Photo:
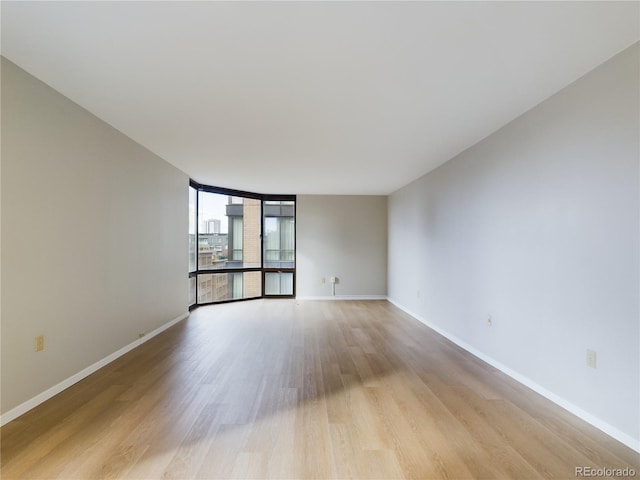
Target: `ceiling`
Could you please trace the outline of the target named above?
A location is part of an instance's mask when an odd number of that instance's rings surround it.
[[[330,194],[388,194],[447,161],[640,39],[639,2],[84,2],[1,2],[1,54],[202,183],[263,193]]]

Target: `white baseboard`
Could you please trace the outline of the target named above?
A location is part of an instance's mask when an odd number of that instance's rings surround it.
[[[388,301],[411,316],[465,350],[504,373],[515,380],[531,389],[615,439],[632,449],[640,453],[640,439],[636,439],[590,413],[543,387],[532,380],[480,351],[462,340],[430,322],[421,316],[409,310],[388,297]]]
[[[143,337],[131,343],[57,384],[5,413],[0,416],[0,427],[20,416],[61,392],[103,367],[164,331],[189,316],[189,312],[186,312],[158,328],[147,334]]]
[[[383,295],[337,295],[335,296],[297,296],[295,300],[300,300],[304,301],[309,300],[387,300],[387,297]]]

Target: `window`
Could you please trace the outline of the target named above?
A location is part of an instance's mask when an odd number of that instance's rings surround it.
[[[290,200],[269,200],[264,202],[263,209],[264,238],[263,247],[263,253],[265,272],[265,296],[294,296],[295,292],[294,286],[295,270],[295,202]]]
[[[243,261],[243,217],[233,217],[232,222],[232,252],[231,259],[235,261]]]
[[[196,304],[196,277],[195,273],[197,269],[197,251],[196,247],[197,243],[196,235],[197,213],[197,190],[191,186],[189,188],[189,213],[188,226],[189,248],[189,305],[190,307]]]
[[[262,296],[261,276],[260,272],[241,272],[198,274],[198,304],[205,304],[225,301],[245,299],[258,298]]]
[[[189,297],[190,307],[211,303],[272,296],[295,296],[295,196],[284,196],[264,195],[206,186],[192,181],[189,191]]]
[[[196,301],[196,281],[197,277],[195,276],[190,276],[189,279],[189,306],[195,305]]]
[[[293,295],[293,273],[289,272],[265,272],[265,295],[271,296],[276,295],[280,296],[284,295],[288,296]]]
[[[246,198],[208,191],[199,191],[198,198],[198,270],[210,270],[256,268],[261,268],[260,233],[260,199]]]
[[[265,266],[270,267],[292,267],[294,262],[295,243],[294,222],[293,217],[265,217]]]
[[[196,242],[196,231],[197,213],[196,198],[197,194],[195,189],[189,186],[189,232],[188,230],[189,238],[189,272],[195,271],[197,267]]]

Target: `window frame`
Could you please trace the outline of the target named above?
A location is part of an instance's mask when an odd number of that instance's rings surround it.
[[[190,178],[188,186],[196,190],[195,212],[196,270],[189,272],[189,278],[196,277],[195,303],[188,306],[192,310],[203,305],[219,304],[233,302],[254,300],[260,298],[295,298],[296,292],[297,227],[296,214],[297,196],[288,194],[262,194],[202,184]],[[259,233],[260,249],[260,267],[225,268],[212,270],[208,269],[200,269],[199,258],[197,251],[200,221],[199,216],[199,192],[205,192],[233,197],[239,197],[260,200],[260,229]],[[293,236],[294,246],[293,253],[294,259],[292,268],[265,267],[265,238],[264,234],[265,224],[265,203],[270,201],[287,202],[293,202]],[[247,272],[261,272],[261,296],[246,298],[234,298],[224,300],[199,303],[198,280],[199,275],[244,273]],[[293,273],[293,291],[292,295],[266,294],[265,276],[266,272]]]
[[[191,201],[191,188],[195,191],[193,206],[194,204],[194,233],[193,231],[194,239],[194,248],[193,257],[195,257],[195,269],[192,270],[191,266],[192,254],[190,250],[191,248],[191,238],[189,238],[188,284],[188,307],[190,311],[198,306],[198,277],[197,279],[198,264],[198,189],[193,186],[191,182],[189,184],[189,190],[188,201],[190,207]],[[191,301],[191,280],[194,279],[195,283],[193,299],[193,304]],[[192,234],[189,227],[188,235],[191,236]],[[190,217],[191,217],[191,212],[189,212]],[[189,223],[191,220],[189,217]]]

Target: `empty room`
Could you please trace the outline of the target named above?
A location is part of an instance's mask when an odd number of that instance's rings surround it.
[[[0,478],[5,479],[515,479],[640,478],[640,2],[201,1],[1,1],[0,316]]]

